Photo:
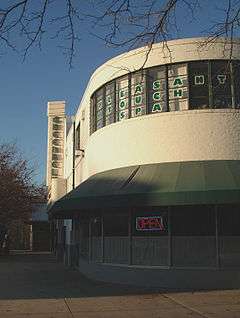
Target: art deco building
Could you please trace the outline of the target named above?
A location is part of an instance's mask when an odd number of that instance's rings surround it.
[[[63,101],[48,104],[49,126],[48,161],[49,213],[55,225],[53,246],[59,258],[63,258],[66,263],[77,266],[87,276],[100,280],[170,288],[228,288],[240,286],[240,40],[235,40],[232,44],[221,38],[210,45],[202,45],[204,38],[192,38],[155,44],[151,50],[145,47],[127,52],[108,61],[97,69],[90,79],[77,113],[71,118],[66,118]]]

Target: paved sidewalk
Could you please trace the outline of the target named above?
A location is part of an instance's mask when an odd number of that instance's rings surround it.
[[[0,257],[0,318],[51,318],[146,318],[199,318],[203,317],[214,318],[240,318],[240,290],[217,291],[186,293],[161,292],[144,290],[137,288],[95,282],[88,279],[75,270],[65,268],[62,264],[56,263],[53,257],[48,254],[19,254],[6,257]]]

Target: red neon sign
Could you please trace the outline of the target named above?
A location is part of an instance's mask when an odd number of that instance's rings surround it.
[[[163,231],[165,230],[163,222],[163,218],[160,216],[148,216],[146,217],[136,217],[136,230],[141,231]]]

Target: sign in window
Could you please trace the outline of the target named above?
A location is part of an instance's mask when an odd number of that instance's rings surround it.
[[[164,231],[165,229],[163,221],[163,218],[160,216],[142,216],[140,217],[136,217],[136,230],[139,231]]]

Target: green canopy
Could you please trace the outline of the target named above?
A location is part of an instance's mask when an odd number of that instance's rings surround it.
[[[199,161],[185,162],[161,163],[127,167],[120,168],[103,172],[92,176],[73,190],[56,202],[49,210],[51,216],[56,218],[61,217],[67,218],[74,214],[91,210],[117,208],[123,207],[146,206],[186,205],[205,204],[233,204],[240,203],[240,161],[232,161]]]

